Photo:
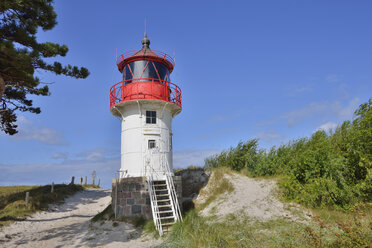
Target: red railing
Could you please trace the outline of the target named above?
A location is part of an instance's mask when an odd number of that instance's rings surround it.
[[[150,78],[144,78],[140,79],[131,79],[119,82],[110,88],[110,108],[122,102],[134,100],[141,100],[145,99],[154,100],[161,100],[173,103],[177,105],[182,108],[182,104],[181,89],[176,85],[170,82],[162,80]]]
[[[117,58],[116,62],[119,69],[121,71],[125,64],[132,61],[133,58],[133,61],[144,58],[149,57],[159,61],[159,62],[163,62],[167,63],[169,68],[170,72],[172,71],[175,64],[175,63],[174,59],[165,53],[161,52],[162,51],[151,50],[147,53],[140,53],[138,52],[142,50],[132,50],[134,51],[129,51],[124,53],[117,57]]]

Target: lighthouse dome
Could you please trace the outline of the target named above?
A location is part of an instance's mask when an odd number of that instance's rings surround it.
[[[150,49],[150,41],[146,34],[142,41],[142,48],[131,55],[122,58],[118,65],[120,73],[121,71],[126,85],[127,84],[132,83],[135,78],[137,82],[139,78],[145,80],[152,79],[161,82],[166,81],[170,82],[170,74],[173,69],[174,63],[172,65],[172,62],[167,55]]]
[[[173,59],[168,55],[162,52],[150,49],[150,41],[146,34],[141,42],[143,47],[139,50],[131,51],[125,53],[121,55],[117,58],[117,65],[120,72],[123,73],[123,77],[127,78],[125,70],[127,65],[135,61],[145,61],[145,66],[148,61],[156,62],[158,63],[154,63],[156,70],[154,69],[155,73],[157,70],[163,72],[166,70],[168,75],[168,81],[169,79],[169,75],[173,70],[175,64]],[[133,74],[134,78],[141,78]],[[142,77],[148,75],[146,72]],[[139,65],[143,63],[134,63]],[[162,77],[161,77],[161,80],[166,80]],[[128,68],[129,72],[132,68]],[[157,76],[157,75],[151,74],[153,76]],[[165,75],[158,75],[161,76]],[[157,78],[159,77],[154,77]]]

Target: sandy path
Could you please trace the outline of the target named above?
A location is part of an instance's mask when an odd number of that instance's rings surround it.
[[[116,227],[112,227],[112,222],[108,222],[101,225],[99,224],[92,225],[89,220],[95,215],[103,210],[111,201],[110,190],[94,189],[89,189],[78,193],[66,199],[64,204],[60,205],[51,205],[48,211],[40,212],[35,214],[23,221],[16,222],[0,231],[0,247],[35,247],[39,248],[46,247],[135,247],[149,247],[161,242],[159,241],[141,237],[141,233],[129,224],[121,223]]]
[[[299,217],[307,219],[308,218],[304,212],[296,207],[295,205],[283,203],[276,197],[276,181],[268,179],[256,179],[237,174],[225,175],[234,186],[234,191],[228,194],[223,194],[201,211],[202,216],[209,216],[211,215],[223,217],[229,214],[243,214],[253,219],[263,221],[282,217],[292,219],[296,219]],[[293,216],[294,211],[298,212],[299,215]]]

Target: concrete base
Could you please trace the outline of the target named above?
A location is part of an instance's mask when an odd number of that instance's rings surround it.
[[[112,184],[112,206],[114,213],[116,210],[116,217],[118,218],[122,216],[128,217],[141,216],[146,219],[152,219],[152,214],[150,198],[148,190],[147,179],[146,177],[131,177],[127,178],[121,178],[117,180],[113,179]],[[173,178],[175,187],[176,187],[177,196],[182,211],[182,178],[179,176],[175,176]]]

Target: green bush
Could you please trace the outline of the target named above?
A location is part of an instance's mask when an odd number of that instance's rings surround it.
[[[254,139],[243,142],[239,142],[237,146],[206,159],[204,168],[208,169],[220,167],[227,167],[235,171],[240,171],[244,170],[245,174],[252,176],[280,176],[279,184],[286,199],[297,201],[307,206],[318,207],[330,206],[340,208],[348,209],[361,202],[372,202],[372,98],[368,102],[361,104],[355,112],[353,121],[345,121],[328,135],[325,131],[317,131],[311,137],[291,141],[287,144],[265,150],[258,148],[258,140]]]

